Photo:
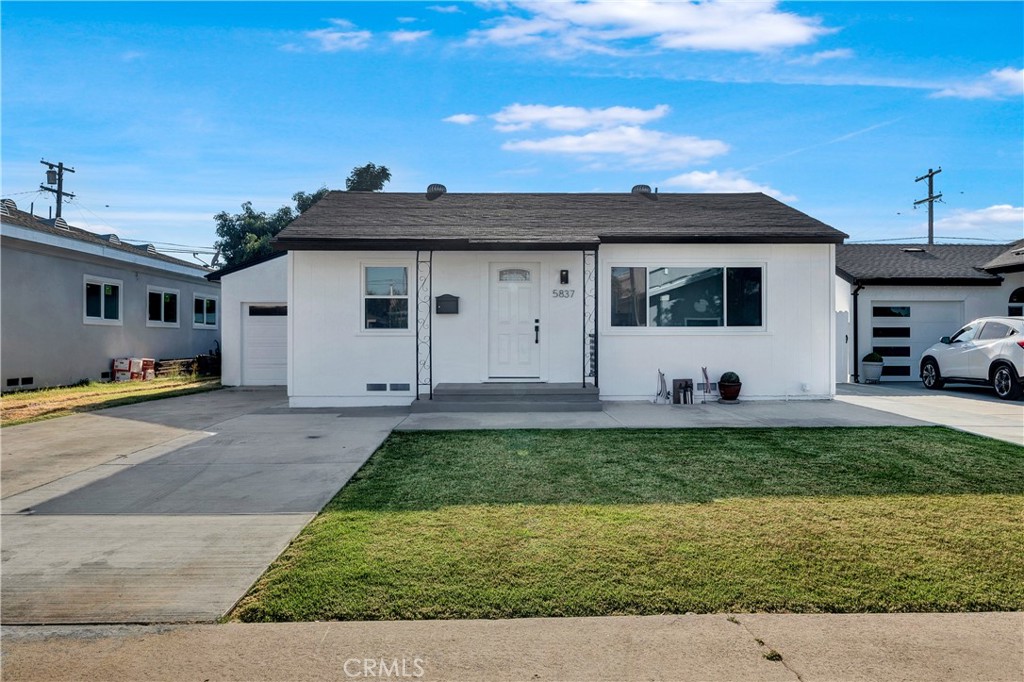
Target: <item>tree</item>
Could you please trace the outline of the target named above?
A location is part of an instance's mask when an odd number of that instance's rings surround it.
[[[242,203],[242,212],[233,215],[226,212],[217,213],[214,218],[217,224],[216,233],[219,238],[214,244],[224,259],[226,266],[238,265],[272,252],[271,239],[294,219],[306,211],[329,191],[325,186],[312,193],[298,192],[291,197],[296,205],[295,210],[287,206],[283,206],[272,214],[253,210],[251,202]]]
[[[346,191],[381,191],[385,183],[389,182],[391,178],[391,174],[387,167],[383,166],[377,166],[373,163],[369,163],[364,166],[354,168],[349,176],[346,180]]]

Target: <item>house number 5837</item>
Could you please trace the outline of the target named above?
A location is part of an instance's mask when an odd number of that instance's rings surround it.
[[[552,289],[552,298],[573,298],[575,293],[575,289]]]

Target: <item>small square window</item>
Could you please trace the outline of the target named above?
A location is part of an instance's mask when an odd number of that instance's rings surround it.
[[[409,329],[409,306],[408,268],[401,266],[366,266],[364,270],[363,301],[363,330]]]
[[[154,327],[179,327],[178,312],[178,306],[179,290],[165,289],[151,286],[147,288],[147,326]]]
[[[196,295],[193,302],[193,328],[217,328],[217,299],[214,297],[208,297]]]
[[[84,306],[83,321],[87,324],[96,324],[121,325],[121,308],[122,282],[118,280],[112,280],[86,275],[84,279]]]

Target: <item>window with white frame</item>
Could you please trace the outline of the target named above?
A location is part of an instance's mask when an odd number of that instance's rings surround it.
[[[764,323],[763,266],[654,266],[611,267],[611,326],[619,328],[727,327],[744,328],[762,328]]]
[[[178,306],[179,290],[148,286],[147,291],[147,326],[154,327],[179,327]]]
[[[194,295],[193,312],[193,328],[206,328],[215,329],[217,326],[217,297]]]
[[[85,275],[83,294],[84,298],[83,323],[91,324],[122,325],[122,294],[123,284],[121,280]]]
[[[408,268],[403,266],[363,266],[363,330],[409,329],[409,301]]]

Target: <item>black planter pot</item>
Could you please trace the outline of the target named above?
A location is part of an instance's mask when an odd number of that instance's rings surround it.
[[[725,383],[719,382],[719,392],[722,400],[733,401],[737,400],[743,383]]]

